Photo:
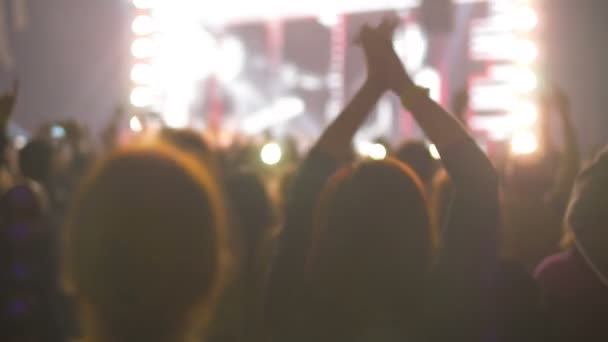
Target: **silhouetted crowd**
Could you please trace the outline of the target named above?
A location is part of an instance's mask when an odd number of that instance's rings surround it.
[[[394,50],[391,38],[397,23],[387,18],[379,26],[363,26],[359,42],[366,59],[367,77],[359,90],[301,160],[293,145],[280,165],[270,168],[259,163],[257,142],[238,142],[222,147],[197,130],[143,127],[142,132],[124,138],[119,130],[120,110],[104,132],[101,147],[96,148],[89,132],[74,121],[45,126],[23,147],[4,133],[0,137],[0,341],[208,341],[213,342],[268,341],[394,342],[421,341],[608,341],[608,150],[583,163],[577,145],[567,97],[557,86],[542,99],[542,121],[560,121],[562,148],[545,141],[540,155],[510,157],[500,162],[491,160],[467,131],[460,103],[452,115],[428,97],[428,90],[415,85]],[[423,141],[407,141],[383,160],[358,159],[352,151],[353,138],[381,96],[389,92],[398,97],[442,157],[436,161]],[[0,97],[1,130],[5,133],[17,95],[15,90]]]

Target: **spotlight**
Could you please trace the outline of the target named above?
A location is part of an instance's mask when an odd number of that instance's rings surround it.
[[[514,128],[523,128],[532,126],[538,119],[539,114],[537,106],[531,102],[525,101],[516,106],[511,114],[512,123]]]
[[[136,17],[133,21],[132,26],[132,30],[135,34],[140,35],[146,35],[151,33],[155,31],[155,22],[150,16],[146,15],[141,15]]]
[[[153,77],[152,78],[153,68],[148,64],[136,64],[131,71],[131,77],[132,81],[138,84],[143,85],[151,84]]]
[[[129,126],[132,132],[140,132],[143,130],[143,126],[140,120],[137,116],[132,116],[129,122]]]
[[[158,1],[156,0],[133,0],[133,4],[136,8],[143,9],[151,9],[157,6]]]
[[[429,144],[428,148],[429,152],[433,159],[437,160],[441,159],[439,152],[435,144]]]
[[[263,146],[261,150],[260,156],[263,163],[270,166],[278,164],[282,158],[282,150],[280,146],[276,143],[272,142],[273,143],[268,143]]]
[[[238,77],[244,66],[246,56],[244,47],[242,42],[236,38],[232,37],[226,37],[221,43],[219,47],[219,55],[216,73],[221,80],[228,83]]]
[[[511,140],[511,150],[514,154],[521,155],[526,155],[531,154],[537,151],[538,147],[538,142],[535,134],[529,131],[519,131],[514,134]]]
[[[130,97],[130,101],[133,106],[138,107],[145,107],[151,104],[152,100],[152,95],[150,89],[145,87],[137,87],[132,90]]]
[[[155,44],[153,40],[149,38],[137,38],[132,44],[131,49],[132,55],[138,58],[147,58],[152,57],[155,53],[156,47],[155,49]]]
[[[517,23],[518,23],[520,28],[524,30],[529,31],[533,29],[537,26],[538,22],[538,16],[535,10],[528,6],[520,8],[516,16]]]
[[[538,86],[538,80],[536,74],[532,70],[528,69],[521,69],[513,75],[514,79],[513,80],[514,85],[517,90],[524,92],[531,92],[535,90]]]
[[[362,142],[357,145],[357,150],[359,154],[363,157],[369,158],[375,160],[384,160],[387,156],[387,150],[384,145],[379,143]]]
[[[538,56],[538,49],[535,43],[529,40],[519,40],[516,45],[513,52],[515,54],[514,59],[521,63],[529,64],[535,61]]]

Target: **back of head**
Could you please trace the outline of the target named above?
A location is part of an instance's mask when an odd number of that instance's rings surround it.
[[[425,185],[429,184],[432,180],[437,167],[437,163],[433,158],[424,142],[420,141],[410,141],[405,143],[399,148],[395,154],[395,158],[411,167]]]
[[[253,261],[255,254],[264,238],[266,238],[274,222],[274,215],[271,200],[261,179],[255,173],[244,171],[239,171],[228,176],[226,180],[226,187],[228,198],[240,227],[240,235],[243,241],[246,261]]]
[[[200,162],[173,149],[163,146],[139,146],[119,150],[95,167],[86,179],[74,203],[66,232],[66,271],[70,285],[79,302],[85,323],[85,332],[94,338],[116,341],[158,341],[179,340],[191,328],[198,327],[209,312],[221,281],[225,221],[225,208],[214,180]]]
[[[206,162],[210,160],[212,154],[211,150],[200,134],[192,130],[186,129],[178,129],[164,128],[160,133],[161,138],[170,144],[182,150],[192,154],[201,160]]]
[[[52,163],[53,149],[51,145],[45,141],[41,140],[33,140],[26,145],[19,153],[19,165],[22,175],[26,177],[46,185],[46,184],[51,176],[52,168]]]
[[[606,204],[608,203],[608,148],[599,154],[595,161],[581,172],[576,181],[572,194],[566,217],[567,225],[573,234],[576,247],[597,274],[608,281],[608,212]]]
[[[422,186],[414,172],[406,166],[394,160],[368,161],[341,170],[332,179],[324,191],[316,214],[313,238],[312,254],[309,260],[310,274],[314,295],[325,305],[332,308],[334,316],[342,316],[344,325],[352,325],[354,320],[366,320],[375,315],[398,321],[407,320],[418,308],[417,298],[421,297],[419,292],[422,288],[432,251],[431,225]]]

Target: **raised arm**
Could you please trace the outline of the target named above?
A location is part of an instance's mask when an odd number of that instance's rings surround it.
[[[572,120],[572,115],[569,101],[564,91],[556,86],[554,88],[551,101],[561,120],[563,144],[564,147],[559,159],[559,164],[557,174],[552,188],[547,197],[549,203],[560,215],[564,214],[565,208],[580,167],[580,156],[575,126]]]
[[[298,318],[298,312],[305,303],[302,303],[305,283],[304,279],[305,263],[312,232],[313,212],[325,183],[341,163],[350,160],[352,153],[352,138],[384,91],[374,69],[369,67],[367,79],[356,94],[332,123],[328,126],[298,170],[287,205],[285,222],[274,265],[270,275],[268,287],[266,313],[275,340],[289,340],[299,328],[298,324],[303,324]],[[367,32],[371,28],[364,28],[363,32]]]
[[[429,304],[435,316],[453,328],[437,334],[454,334],[453,339],[460,339],[460,334],[482,334],[478,329],[485,327],[479,322],[485,316],[483,308],[492,292],[490,285],[497,259],[497,233],[499,226],[498,182],[496,173],[491,163],[467,132],[460,122],[428,97],[428,92],[416,86],[406,71],[394,50],[391,37],[377,32],[363,43],[376,50],[384,52],[381,59],[375,62],[384,67],[384,79],[401,98],[404,105],[412,114],[427,136],[437,147],[454,187],[453,201],[446,228],[443,234],[443,245],[431,280]]]

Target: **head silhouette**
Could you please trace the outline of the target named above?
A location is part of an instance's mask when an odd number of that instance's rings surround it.
[[[438,165],[431,155],[425,143],[421,141],[408,141],[401,145],[395,154],[395,158],[411,167],[418,176],[425,186],[431,183]]]
[[[417,303],[429,265],[433,247],[432,229],[422,184],[414,172],[407,166],[395,160],[367,161],[342,169],[332,178],[322,194],[321,201],[316,213],[312,251],[309,259],[310,277],[314,294],[329,310],[322,311],[342,318],[344,325],[336,324],[340,329],[367,321],[372,317],[382,317],[390,321],[399,321],[399,325],[416,311]]]
[[[79,302],[85,333],[91,340],[134,341],[178,341],[204,325],[221,284],[226,220],[223,201],[214,180],[200,162],[169,147],[157,145],[129,147],[115,152],[90,172],[76,198],[65,233],[67,251],[65,256],[67,283]]]

